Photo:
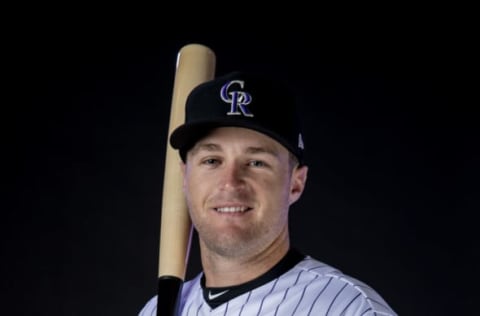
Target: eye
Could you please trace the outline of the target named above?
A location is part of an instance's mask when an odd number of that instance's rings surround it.
[[[258,160],[253,160],[248,162],[248,165],[254,167],[262,167],[266,166],[265,162]]]
[[[221,162],[218,159],[214,158],[207,158],[209,159],[204,159],[202,162],[202,164],[212,166],[218,165]]]

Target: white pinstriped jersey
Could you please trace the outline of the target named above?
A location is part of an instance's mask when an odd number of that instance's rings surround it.
[[[296,315],[329,316],[337,315],[346,316],[393,316],[397,315],[377,292],[366,284],[352,277],[345,275],[336,269],[310,257],[307,256],[292,268],[268,282],[231,299],[214,308],[206,302],[201,282],[202,274],[183,284],[179,315],[184,316],[261,316],[265,315],[292,316]],[[157,296],[149,300],[140,312],[139,316],[156,316]]]

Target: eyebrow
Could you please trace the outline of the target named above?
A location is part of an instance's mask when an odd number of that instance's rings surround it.
[[[264,146],[260,147],[254,146],[248,146],[244,151],[245,153],[250,154],[267,154],[278,158],[279,152],[275,149],[269,146]],[[221,152],[223,148],[219,145],[214,143],[198,143],[198,144],[194,146],[191,150],[191,154],[194,154],[200,151],[215,152]]]
[[[268,154],[277,157],[279,154],[279,152],[273,148],[264,146],[265,147],[255,147],[251,146],[246,149],[246,153],[255,154]]]
[[[219,145],[212,143],[198,143],[190,150],[191,154],[194,154],[200,151],[216,152],[221,151],[221,147]]]

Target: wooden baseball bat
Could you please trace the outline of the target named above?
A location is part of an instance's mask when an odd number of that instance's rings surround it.
[[[169,144],[168,139],[175,128],[184,123],[185,119],[185,105],[187,97],[191,90],[201,83],[214,78],[215,72],[216,58],[214,52],[209,48],[200,44],[189,44],[182,47],[178,52],[175,72],[169,124],[163,185],[159,258],[157,309],[157,316],[171,316],[176,315],[183,283],[185,278],[193,228],[189,216],[182,188],[182,174],[180,164],[180,156]]]

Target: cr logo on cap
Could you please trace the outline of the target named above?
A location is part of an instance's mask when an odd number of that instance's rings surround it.
[[[230,111],[225,114],[230,115],[239,115],[243,114],[244,116],[251,117],[255,116],[250,111],[247,106],[252,100],[252,96],[248,92],[235,90],[230,92],[231,85],[238,84],[242,90],[244,86],[244,81],[238,80],[233,80],[223,85],[220,91],[220,96],[223,101],[230,104]]]

